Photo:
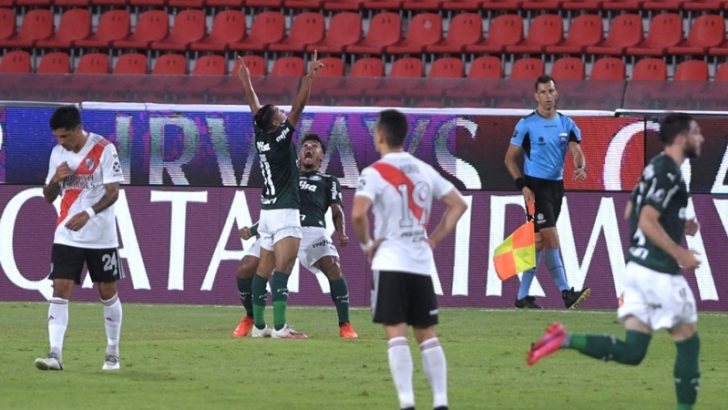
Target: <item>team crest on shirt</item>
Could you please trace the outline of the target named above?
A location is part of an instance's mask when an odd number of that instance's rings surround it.
[[[568,140],[568,134],[566,133],[562,133],[559,135],[561,143],[566,143]]]
[[[85,165],[88,170],[91,171],[92,171],[95,165],[95,161],[91,158],[87,158],[85,161]]]

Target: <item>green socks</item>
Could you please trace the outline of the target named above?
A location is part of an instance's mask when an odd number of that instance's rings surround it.
[[[628,330],[626,333],[626,340],[622,341],[613,336],[607,335],[596,335],[572,334],[566,347],[577,350],[585,355],[606,361],[615,361],[619,363],[631,365],[637,365],[641,362],[645,355],[651,339],[651,335],[640,332]]]
[[[253,317],[252,294],[252,288],[253,278],[244,278],[236,277],[237,283],[237,287],[239,292],[239,296],[242,304],[246,311],[247,316]]]
[[[287,282],[290,275],[278,271],[274,271],[271,282],[271,286],[273,306],[273,311],[274,325],[276,330],[282,329],[286,323],[286,310],[288,298]]]
[[[677,352],[674,369],[674,379],[678,405],[678,410],[683,410],[692,409],[695,402],[700,385],[700,373],[698,361],[700,346],[699,336],[696,332],[691,338],[676,343]]]
[[[265,278],[255,274],[252,280],[252,303],[254,322],[255,328],[262,329],[266,326],[265,323],[264,313],[267,299],[267,293],[266,286],[267,282]]]
[[[333,281],[329,281],[331,292],[331,297],[336,307],[338,317],[339,325],[346,323],[349,323],[349,293],[347,281],[343,275],[337,280]]]

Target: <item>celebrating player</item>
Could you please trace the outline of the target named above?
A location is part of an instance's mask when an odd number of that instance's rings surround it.
[[[359,338],[350,323],[349,316],[349,294],[347,282],[341,271],[338,253],[326,231],[325,214],[330,207],[340,246],[347,246],[349,239],[346,233],[342,202],[341,188],[337,178],[318,172],[326,150],[318,134],[306,134],[300,144],[299,161],[300,171],[299,184],[301,207],[302,242],[298,252],[298,258],[307,269],[313,272],[323,272],[329,280],[331,296],[337,310],[340,338]],[[251,280],[257,267],[260,250],[260,240],[247,250],[239,266],[237,279],[239,292],[247,313],[233,332],[233,336],[240,337],[246,336],[253,325],[251,304],[246,296],[250,292],[246,286],[246,282]],[[257,233],[257,226],[241,228],[241,236],[246,240]]]
[[[58,196],[62,196],[60,215],[57,220],[52,250],[50,278],[53,282],[53,296],[50,300],[48,315],[48,328],[50,344],[50,352],[47,357],[35,359],[35,366],[42,370],[63,370],[63,342],[68,323],[68,305],[74,285],[81,283],[81,273],[85,262],[92,281],[97,284],[103,309],[107,343],[103,370],[120,370],[119,344],[122,316],[122,306],[117,291],[117,281],[124,276],[117,252],[118,243],[114,205],[118,197],[119,183],[124,180],[115,146],[101,136],[83,130],[79,110],[73,106],[64,106],[55,111],[50,120],[50,127],[57,142],[51,153],[46,183],[43,189],[44,198],[52,204]]]
[[[257,271],[252,280],[252,292],[254,319],[253,336],[281,338],[305,338],[305,335],[292,329],[286,322],[286,311],[288,295],[287,282],[297,255],[302,235],[299,212],[298,168],[296,164],[297,155],[292,140],[293,133],[309,97],[314,75],[323,67],[315,52],[310,66],[309,73],[303,77],[300,89],[293,102],[291,111],[288,118],[281,109],[270,104],[261,106],[251,82],[249,71],[241,57],[238,76],[244,87],[246,95],[254,120],[255,140],[264,182],[263,192],[261,198],[262,203],[258,230],[261,237],[261,253]],[[272,272],[271,286],[273,303],[274,329],[268,328],[265,322],[264,313],[267,295],[266,284]]]
[[[661,124],[659,134],[664,147],[663,152],[654,157],[644,170],[625,211],[625,217],[629,219],[632,239],[628,253],[624,284],[623,304],[618,310],[618,317],[624,322],[626,337],[623,342],[610,335],[569,334],[560,323],[552,323],[543,337],[530,348],[527,360],[530,365],[562,348],[569,348],[598,359],[637,366],[646,354],[653,331],[666,328],[675,342],[677,349],[674,371],[674,379],[679,409],[692,409],[697,397],[700,380],[698,360],[700,343],[696,329],[697,315],[695,299],[687,282],[680,272],[681,268],[688,270],[696,268],[700,264],[692,251],[680,246],[683,234],[695,235],[700,227],[694,219],[686,221],[686,211],[689,196],[680,166],[686,158],[698,158],[704,140],[698,125],[688,114],[676,113],[667,116]]]
[[[352,215],[355,231],[363,251],[370,258],[373,275],[372,311],[374,323],[383,323],[388,343],[388,360],[401,408],[414,408],[415,403],[412,383],[413,365],[407,337],[408,325],[412,326],[422,354],[423,367],[433,390],[435,408],[447,408],[447,366],[444,353],[436,335],[435,326],[438,322],[438,309],[430,273],[433,255],[432,251],[454,228],[467,207],[459,191],[430,166],[402,150],[408,127],[405,115],[395,110],[385,110],[380,113],[375,129],[374,139],[375,147],[383,157],[362,172],[354,200]],[[433,198],[442,201],[447,207],[440,222],[429,237],[426,230]],[[375,220],[374,239],[370,238],[368,212],[371,207]]]
[[[505,164],[517,187],[522,192],[526,205],[535,201],[535,221],[537,256],[535,268],[523,273],[515,307],[542,309],[528,293],[539,263],[541,254],[545,253],[547,266],[554,280],[561,292],[565,308],[575,308],[587,298],[591,292],[589,288],[578,291],[569,286],[564,270],[556,225],[560,212],[564,193],[563,182],[564,163],[567,146],[571,152],[575,167],[573,178],[577,181],[583,181],[586,177],[586,163],[581,147],[581,132],[572,119],[556,111],[558,95],[554,80],[549,76],[541,76],[536,80],[534,97],[537,102],[537,109],[517,123],[505,159]],[[518,159],[525,154],[523,173],[519,167]]]

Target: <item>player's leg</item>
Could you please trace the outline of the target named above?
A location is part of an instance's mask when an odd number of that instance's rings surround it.
[[[341,338],[358,338],[357,334],[351,325],[349,315],[349,291],[347,281],[341,271],[340,261],[337,256],[329,255],[320,258],[314,263],[314,267],[322,271],[329,281],[331,296],[336,308]]]
[[[254,276],[257,269],[259,258],[250,254],[246,254],[238,265],[236,279],[238,292],[241,302],[247,314],[242,318],[233,333],[233,337],[243,337],[247,336],[253,326],[254,320],[252,297],[252,285]],[[258,255],[261,253],[258,249]]]
[[[50,351],[46,358],[37,358],[34,365],[41,370],[63,370],[63,345],[69,319],[68,310],[68,305],[74,285],[80,283],[80,276],[84,261],[82,249],[63,245],[54,244],[52,250],[52,271],[49,276],[53,283],[53,297],[49,300],[48,319],[48,328]]]
[[[271,250],[268,249],[264,237],[261,237],[261,242],[260,256],[257,269],[252,281],[252,290],[251,288],[254,320],[254,326],[252,330],[252,337],[270,337],[271,331],[266,325],[264,314],[267,300],[267,291],[266,287],[268,280],[275,265],[275,257],[271,246]]]
[[[103,306],[103,315],[107,341],[104,363],[101,370],[120,370],[120,361],[119,346],[123,315],[122,304],[118,294],[117,281],[124,277],[122,266],[119,262],[117,249],[87,249],[85,252],[87,265],[92,281],[97,284],[100,300]]]
[[[407,324],[403,322],[395,324],[385,324],[384,328],[388,343],[388,362],[393,380],[396,388],[401,409],[414,409],[415,402],[413,386],[413,361],[407,337]]]
[[[697,332],[695,323],[679,324],[669,330],[676,346],[677,353],[674,368],[674,378],[678,407],[679,410],[685,410],[692,409],[696,401],[700,385],[699,353],[700,349],[700,340]]]
[[[287,325],[286,316],[286,311],[288,299],[288,292],[287,283],[294,264],[296,260],[300,242],[300,227],[297,231],[298,237],[289,234],[284,230],[276,233],[276,240],[274,244],[275,266],[271,282],[271,288],[273,304],[274,329],[272,336],[276,338],[305,338],[305,335],[295,331]],[[281,238],[278,239],[279,234]]]
[[[516,308],[539,309],[543,309],[542,306],[535,303],[535,297],[529,295],[531,285],[537,271],[541,259],[543,243],[540,232],[539,234],[538,230],[535,234],[536,248],[536,265],[533,269],[523,272],[521,276],[521,280],[515,304]]]

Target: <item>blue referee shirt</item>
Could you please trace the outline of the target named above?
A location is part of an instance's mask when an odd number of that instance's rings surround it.
[[[519,120],[515,127],[515,131],[509,143],[520,147],[525,151],[524,174],[531,177],[550,180],[563,180],[564,161],[569,141],[581,142],[581,131],[570,117],[557,112],[553,118],[547,120],[535,111]]]

